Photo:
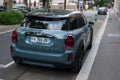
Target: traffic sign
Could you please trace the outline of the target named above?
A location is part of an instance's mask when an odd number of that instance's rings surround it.
[[[83,1],[80,1],[80,7],[83,7]]]

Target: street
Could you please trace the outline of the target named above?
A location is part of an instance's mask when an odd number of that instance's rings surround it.
[[[10,50],[11,40],[11,36],[12,32],[11,31],[16,28],[17,25],[13,27],[12,26],[10,27],[2,28],[2,26],[0,26],[0,80],[120,80],[120,62],[119,64],[120,58],[119,50],[120,44],[120,34],[119,29],[120,31],[119,23],[120,23],[114,11],[113,11],[106,15],[98,15],[98,19],[95,23],[94,27],[93,46],[91,50],[86,52],[86,56],[85,56],[83,65],[81,70],[78,75],[67,70],[58,69],[50,68],[39,67],[30,65],[22,65],[20,66],[15,64],[12,59],[11,56]],[[93,19],[94,19],[94,15],[89,15],[91,16],[86,16],[89,17]],[[86,13],[87,15],[90,13]],[[93,58],[92,60],[90,59]],[[103,35],[102,33],[103,31]],[[101,36],[101,40],[100,38]]]

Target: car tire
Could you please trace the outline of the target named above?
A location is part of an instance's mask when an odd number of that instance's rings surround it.
[[[22,60],[18,58],[14,58],[14,62],[18,65],[22,65]]]
[[[100,15],[99,11],[98,14],[99,15]]]
[[[77,58],[75,61],[75,63],[72,69],[72,72],[75,73],[79,73],[80,70],[82,66],[82,60],[84,52],[85,51],[81,48],[77,51],[77,55],[78,54],[76,58]]]
[[[107,13],[104,14],[107,15]]]

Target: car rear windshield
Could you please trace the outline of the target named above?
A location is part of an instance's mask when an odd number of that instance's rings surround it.
[[[48,18],[44,19],[28,19],[25,25],[26,27],[33,28],[41,29],[54,30],[68,30],[67,26],[68,27],[67,19],[65,18],[52,18],[46,19]],[[66,28],[65,29],[65,27],[66,27]]]
[[[106,8],[105,7],[101,7],[101,8],[98,9],[100,10],[105,10]]]

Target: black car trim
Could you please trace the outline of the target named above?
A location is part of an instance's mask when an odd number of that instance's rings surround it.
[[[54,38],[55,38],[55,36],[48,34],[41,33],[33,32],[26,32],[25,35],[28,36],[32,36],[41,37]]]

